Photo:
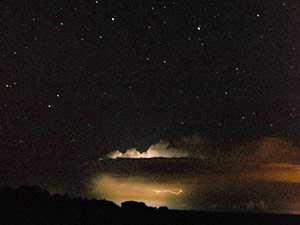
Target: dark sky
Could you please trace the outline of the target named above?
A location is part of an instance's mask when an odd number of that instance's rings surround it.
[[[18,1],[8,0],[0,3],[0,133],[0,161],[2,169],[0,184],[16,185],[35,182],[42,184],[62,185],[63,181],[72,182],[82,168],[117,148],[122,151],[134,147],[144,151],[151,145],[163,139],[172,143],[186,136],[195,134],[209,140],[210,146],[228,151],[234,144],[260,140],[265,137],[278,137],[293,140],[295,145],[299,145],[300,75],[300,5],[298,1],[119,1],[84,1],[80,3],[73,1]]]

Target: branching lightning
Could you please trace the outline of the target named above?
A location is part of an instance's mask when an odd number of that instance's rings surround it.
[[[172,191],[173,190],[159,190],[153,189],[153,190],[156,194],[165,193],[170,193],[176,195],[178,195],[182,193],[184,191],[181,189],[176,189]]]

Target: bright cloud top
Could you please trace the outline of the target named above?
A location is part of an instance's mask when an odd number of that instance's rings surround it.
[[[170,143],[161,141],[155,145],[151,145],[147,151],[142,153],[141,153],[134,148],[130,149],[128,149],[125,153],[121,153],[119,150],[112,152],[106,156],[108,157],[106,158],[113,158],[111,159],[122,158],[153,158],[158,157],[169,158],[173,158],[188,157],[189,155],[185,152],[182,151],[178,149],[168,148]]]
[[[169,147],[170,143],[166,141],[161,141],[158,143],[150,146],[147,151],[142,153],[140,152],[135,148],[128,149],[125,153],[123,153],[118,150],[115,151],[110,153],[105,157],[113,159],[122,158],[153,158],[157,157],[168,158],[177,158],[190,157],[192,156],[197,158],[201,158],[200,156],[198,157],[188,152],[181,149]]]

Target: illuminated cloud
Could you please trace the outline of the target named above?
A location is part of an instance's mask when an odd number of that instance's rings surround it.
[[[274,137],[265,137],[260,140],[247,143],[241,143],[237,144],[227,151],[216,149],[208,145],[206,141],[196,135],[185,137],[180,141],[172,144],[162,141],[152,146],[144,153],[138,152],[135,148],[123,153],[117,151],[109,154],[106,159],[102,160],[96,169],[90,187],[92,195],[98,198],[104,198],[114,201],[119,204],[124,201],[130,200],[141,201],[150,206],[158,206],[165,205],[171,208],[185,209],[218,210],[256,211],[290,213],[300,212],[300,149],[296,144],[286,138]]]
[[[153,158],[157,157],[168,158],[179,158],[188,157],[201,158],[205,158],[203,149],[203,140],[199,138],[200,137],[195,135],[193,136],[183,138],[181,142],[178,142],[176,147],[170,147],[170,143],[167,141],[160,140],[157,144],[151,145],[146,152],[141,153],[137,149],[133,148],[129,149],[124,153],[117,150],[106,155],[106,158],[116,159],[117,158]]]
[[[188,153],[181,151],[183,150],[172,148],[168,148],[170,144],[170,143],[162,141],[154,145],[151,145],[147,151],[142,153],[136,150],[135,148],[129,149],[124,153],[122,153],[118,150],[111,153],[107,155],[107,158],[113,158],[111,159],[122,158],[153,158],[158,157],[169,158],[173,158],[188,157],[189,155]]]

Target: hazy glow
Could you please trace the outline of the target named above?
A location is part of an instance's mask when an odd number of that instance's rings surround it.
[[[248,178],[273,182],[283,182],[296,183],[300,183],[300,165],[295,165],[284,163],[269,163],[261,167],[261,169],[254,171],[250,171],[247,175]]]
[[[125,201],[141,201],[145,203],[150,206],[158,207],[164,205],[172,208],[172,200],[179,197],[183,192],[182,185],[178,184],[160,183],[151,182],[147,180],[143,179],[135,178],[122,178],[114,177],[107,175],[102,175],[95,178],[91,187],[93,195],[98,198],[104,198],[113,201],[119,205]]]

